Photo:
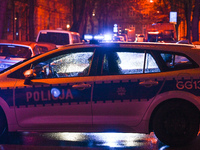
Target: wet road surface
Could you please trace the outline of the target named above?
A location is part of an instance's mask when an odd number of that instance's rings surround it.
[[[150,135],[146,134],[124,133],[70,133],[66,132],[58,133],[42,133],[26,132],[21,133],[10,133],[8,137],[5,141],[0,141],[0,150],[57,150],[93,150],[91,149],[97,150],[108,149],[112,150],[119,149],[124,149],[147,150],[200,150],[200,135],[190,144],[186,146],[180,147],[175,147],[177,148],[167,146],[160,142],[152,132]]]

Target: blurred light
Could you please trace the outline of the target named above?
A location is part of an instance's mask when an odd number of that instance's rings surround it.
[[[153,3],[153,0],[150,0],[150,3]]]
[[[17,20],[17,18],[15,16],[15,20]]]
[[[70,27],[70,25],[68,24],[66,26],[68,30]]]
[[[94,38],[96,40],[103,40],[104,38],[104,36],[102,35],[95,35]]]
[[[157,32],[148,32],[148,34],[155,34],[153,35],[159,34],[159,31],[155,31]]]
[[[169,147],[170,149],[170,147],[166,145],[162,147],[158,150],[167,150]]]
[[[91,35],[84,35],[84,39],[87,40],[92,40],[93,38],[93,36]]]
[[[93,13],[92,16],[95,16],[95,13]]]
[[[60,90],[56,88],[52,88],[51,90],[51,94],[55,97],[59,97],[61,93],[60,94]]]
[[[139,146],[139,147],[144,146],[151,146],[157,143],[152,143],[152,140],[158,141],[154,134],[149,134],[151,135],[146,134],[132,133],[117,133],[113,132],[97,133],[89,133],[69,132],[60,132],[58,133],[44,133],[43,135],[50,140],[66,141],[75,142],[80,142],[84,143],[87,141],[88,143],[89,141],[88,146],[97,146],[110,147],[114,148],[114,147],[118,148],[129,147],[134,147],[134,149]],[[159,150],[163,150],[167,147],[161,147],[163,148]]]
[[[118,32],[118,26],[119,25],[115,24],[114,23],[113,32]]]
[[[77,133],[62,132],[58,133],[54,133],[56,134],[54,136],[47,134],[48,137],[51,138],[55,137],[57,140],[68,141],[78,141],[80,142],[88,140],[94,140],[99,142],[98,146],[118,147],[127,147],[140,146],[141,144],[141,142],[137,142],[141,139],[146,138],[146,134],[128,133],[108,133],[110,132],[104,133]]]
[[[105,34],[104,36],[104,40],[107,41],[113,40],[112,39],[112,35],[110,34]]]

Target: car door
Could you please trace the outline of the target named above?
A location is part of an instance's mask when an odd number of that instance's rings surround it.
[[[15,109],[17,117],[18,122],[21,127],[31,128],[43,130],[49,130],[47,129],[55,130],[59,130],[72,129],[81,130],[87,128],[92,125],[91,104],[91,90],[93,86],[93,77],[87,75],[90,68],[94,52],[94,49],[83,49],[85,48],[71,51],[62,51],[62,53],[54,53],[50,55],[44,57],[29,64],[32,69],[27,71],[34,71],[35,76],[32,80],[24,79],[20,80],[16,83],[15,92]],[[19,73],[24,72],[28,67],[24,67],[26,69],[14,72],[13,76]]]
[[[94,80],[93,105],[92,103],[93,121],[93,125],[102,125],[103,128],[108,127],[113,129],[119,125],[124,126],[122,125],[134,126],[138,125],[142,119],[143,116],[148,107],[161,88],[164,82],[164,79],[160,78],[159,75],[160,70],[153,57],[150,52],[145,50],[125,49],[115,49],[110,48],[102,53],[102,66],[100,65],[101,68],[99,72],[100,75],[95,77]]]

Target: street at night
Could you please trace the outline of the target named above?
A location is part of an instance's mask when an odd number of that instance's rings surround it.
[[[41,149],[46,150],[58,150],[69,149],[82,150],[86,150],[95,149],[93,150],[102,149],[127,149],[148,150],[196,150],[200,149],[200,135],[190,144],[186,146],[180,147],[170,147],[162,143],[157,139],[153,133],[149,134],[124,133],[70,133],[66,132],[54,133],[35,133],[24,132],[22,133],[11,133],[9,136],[7,141],[1,142],[0,149],[3,150],[37,150]]]
[[[200,0],[63,0],[0,0],[0,137],[0,150],[70,150],[109,149],[160,150],[200,150],[200,36]]]

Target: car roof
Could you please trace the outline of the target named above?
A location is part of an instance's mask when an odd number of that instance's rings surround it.
[[[61,29],[57,29],[53,30],[48,29],[46,30],[41,30],[38,32],[49,32],[62,33],[74,34],[79,35],[79,33],[78,32],[74,32]]]
[[[149,49],[160,50],[171,51],[175,51],[173,52],[179,51],[183,52],[183,51],[191,49],[198,49],[195,45],[189,44],[185,44],[167,43],[149,42],[106,42],[104,43],[98,43],[94,44],[82,43],[68,44],[61,47],[58,49],[69,48],[67,47],[72,48],[91,47],[113,47],[128,48],[132,48]]]
[[[62,47],[58,48],[58,51],[63,50],[79,48],[95,48],[100,47],[103,49],[107,47],[107,51],[108,50],[111,48],[131,48],[147,50],[162,51],[173,53],[181,53],[187,55],[193,59],[199,64],[200,64],[200,50],[197,46],[190,44],[185,44],[167,43],[149,42],[109,42],[111,43],[105,42],[107,43],[93,44],[86,44],[82,43],[78,44],[72,44],[66,45]]]
[[[193,45],[189,44],[181,44],[171,43],[167,43],[151,42],[123,42],[119,43],[120,42],[116,43],[113,43],[113,45],[117,44],[121,47],[128,48],[132,48],[149,49],[159,50],[172,51],[183,51],[187,49],[192,49],[197,48]]]
[[[61,51],[70,49],[83,48],[95,48],[99,47],[100,48],[105,49],[109,50],[111,48],[132,48],[144,50],[164,51],[175,52],[185,54],[191,57],[200,57],[200,49],[193,45],[180,44],[172,43],[165,43],[141,42],[113,42],[109,43],[91,44],[85,43],[87,44],[81,43],[71,44],[65,45],[57,49],[55,49],[57,51]],[[197,54],[197,56],[196,56],[193,55]],[[198,58],[199,60],[200,62],[200,59]],[[53,53],[54,51],[53,49]]]

